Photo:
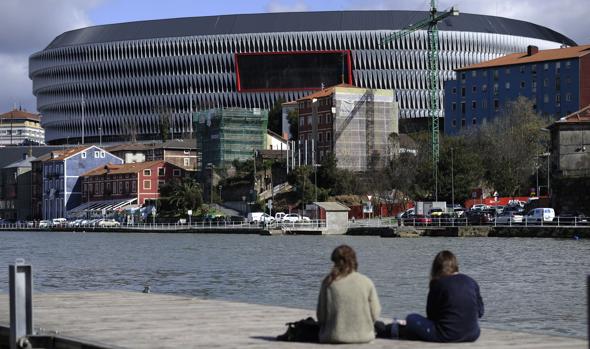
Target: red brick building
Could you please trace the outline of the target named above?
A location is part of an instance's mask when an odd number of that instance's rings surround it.
[[[160,159],[159,161],[153,161],[116,165],[110,164],[96,168],[82,175],[82,199],[84,203],[100,201],[108,202],[125,201],[142,206],[148,201],[159,199],[159,194],[160,186],[165,183],[175,179],[180,180],[185,177],[186,171],[182,168]]]

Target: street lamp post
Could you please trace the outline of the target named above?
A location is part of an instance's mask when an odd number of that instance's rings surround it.
[[[103,118],[103,114],[101,114],[99,115],[100,119],[99,134],[99,142],[101,148],[102,146],[102,140]]]
[[[81,143],[84,144],[85,142],[85,102],[84,95],[82,95],[81,108],[82,113],[81,114],[81,120],[82,124],[81,131]]]

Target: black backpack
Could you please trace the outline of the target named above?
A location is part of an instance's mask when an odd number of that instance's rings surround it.
[[[319,324],[311,317],[295,322],[290,322],[285,324],[288,326],[287,330],[284,334],[277,336],[277,340],[281,341],[298,342],[308,342],[319,343]]]

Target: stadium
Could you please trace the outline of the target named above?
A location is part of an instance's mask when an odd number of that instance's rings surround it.
[[[344,82],[367,88],[393,89],[399,102],[401,118],[424,118],[428,116],[427,33],[419,30],[407,37],[382,45],[382,39],[427,17],[428,12],[412,11],[339,11],[334,12],[272,13],[180,18],[102,25],[65,32],[54,39],[45,49],[30,56],[29,71],[48,144],[80,143],[84,137],[86,142],[98,141],[99,137],[108,142],[129,139],[146,140],[158,138],[162,125],[169,125],[172,137],[187,137],[192,135],[192,113],[211,107],[269,108],[279,99],[294,100],[322,87]],[[529,44],[544,49],[576,44],[571,39],[550,29],[531,23],[504,18],[462,13],[459,17],[449,17],[439,24],[440,99],[442,95],[442,82],[454,77],[453,69],[525,50]]]

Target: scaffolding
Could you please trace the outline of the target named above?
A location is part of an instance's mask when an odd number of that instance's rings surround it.
[[[392,154],[387,154],[390,148],[389,143],[390,133],[398,133],[398,126],[399,108],[391,90],[384,90],[339,87],[335,88],[334,102],[335,107],[334,120],[334,152],[338,161],[338,166],[354,171],[370,171],[384,166]]]
[[[256,108],[252,109],[234,108],[216,108],[196,112],[193,117],[193,121],[197,139],[202,155],[202,169],[209,164],[216,166],[225,166],[235,160],[243,161],[253,158],[255,150],[265,149],[266,145],[268,120],[268,111]]]

